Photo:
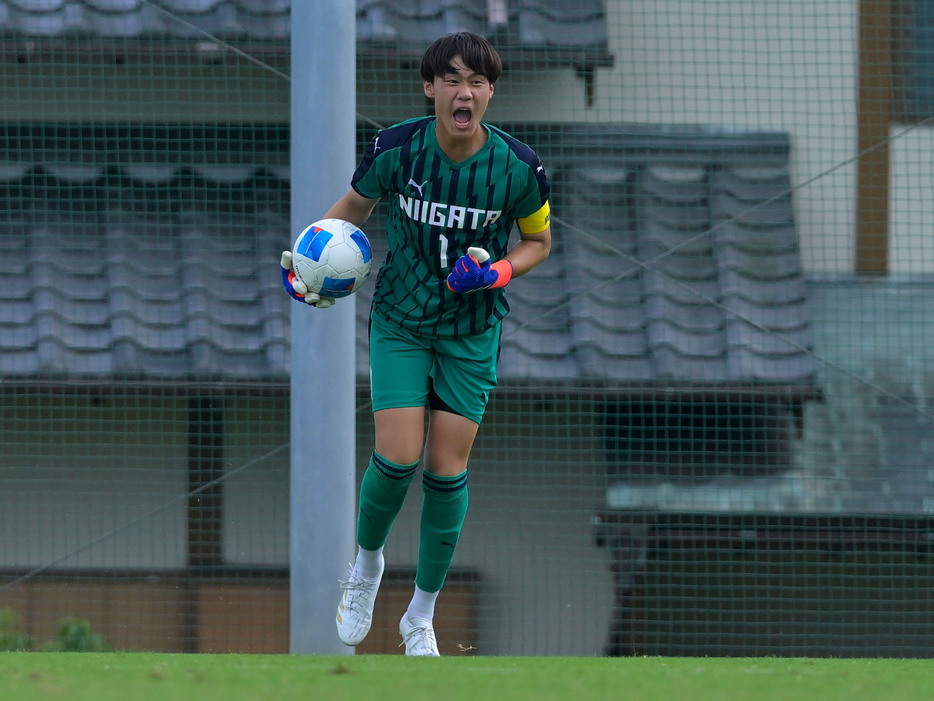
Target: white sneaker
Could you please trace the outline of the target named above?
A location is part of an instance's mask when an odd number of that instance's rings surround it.
[[[348,576],[348,580],[340,582],[343,594],[337,610],[336,621],[338,634],[343,643],[349,646],[357,646],[364,640],[372,625],[372,616],[376,598],[382,575],[372,579],[363,577],[356,574],[351,566]]]
[[[411,617],[406,613],[400,621],[399,630],[405,646],[405,656],[440,656],[431,620],[425,618]]]

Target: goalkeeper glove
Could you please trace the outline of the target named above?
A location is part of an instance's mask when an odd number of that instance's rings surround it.
[[[462,294],[485,289],[505,287],[511,279],[513,272],[513,267],[510,261],[503,259],[491,264],[489,255],[484,249],[477,247],[469,247],[467,255],[459,257],[447,279],[447,285],[449,289],[456,293]]]
[[[307,287],[295,274],[292,263],[292,255],[290,251],[283,251],[280,260],[281,276],[283,285],[287,293],[296,300],[320,309],[327,309],[335,303],[335,298],[322,297],[316,293],[308,292]]]

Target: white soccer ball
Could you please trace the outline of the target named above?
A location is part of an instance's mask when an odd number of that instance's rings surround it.
[[[307,288],[308,292],[316,293],[323,297],[336,298],[345,297],[357,291],[369,275],[371,267],[371,247],[365,234],[352,223],[339,219],[322,219],[305,228],[295,241],[292,252],[292,261],[294,274]]]

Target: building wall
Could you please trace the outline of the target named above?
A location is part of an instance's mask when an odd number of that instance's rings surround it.
[[[890,228],[889,251],[890,270],[894,273],[915,274],[928,274],[934,271],[934,171],[931,164],[934,151],[934,130],[929,125],[906,132],[906,125],[896,125],[891,130],[892,138],[890,155],[892,166],[889,207],[889,224]]]
[[[827,272],[853,270],[855,167],[850,165],[832,171],[856,154],[857,4],[854,0],[796,0],[779,3],[752,3],[736,0],[700,4],[690,0],[608,0],[609,51],[616,58],[613,67],[597,69],[593,105],[586,104],[585,84],[572,67],[535,70],[521,66],[504,74],[488,115],[490,122],[552,121],[680,123],[788,131],[791,135],[794,184],[809,183],[795,193],[805,270]],[[88,55],[68,59],[37,56],[22,64],[14,55],[4,55],[0,64],[6,78],[0,120],[33,121],[61,115],[70,120],[212,121],[283,122],[289,120],[289,73],[278,58],[265,68],[236,57],[218,61],[183,57],[153,66],[141,57],[115,63],[112,57]],[[388,123],[426,112],[426,106],[415,64],[365,56],[358,63],[357,113],[370,121]],[[902,161],[907,145],[892,158],[893,182],[911,177],[916,167]],[[894,246],[902,250],[902,237],[912,236],[906,218],[895,214]],[[898,266],[934,269],[934,261],[906,263],[905,256],[896,256]]]
[[[185,400],[101,397],[47,393],[0,395],[0,473],[4,477],[0,489],[0,567],[22,569],[42,566],[116,568],[179,568],[185,564],[185,522],[187,506],[187,434]]]
[[[592,513],[605,497],[605,480],[601,443],[592,435],[586,402],[544,397],[524,398],[506,390],[494,399],[471,462],[470,512],[454,566],[479,573],[474,641],[482,654],[599,654],[604,640],[613,591],[605,553],[593,543]],[[5,476],[0,495],[0,571],[20,571],[53,563],[56,569],[179,571],[185,567],[187,510],[187,413],[185,399],[108,397],[104,398],[8,395],[0,397],[0,472]],[[288,399],[245,397],[224,400],[224,563],[239,568],[281,568],[289,565]],[[395,569],[412,569],[416,564],[421,487],[416,479],[387,546],[388,564]],[[364,406],[357,416],[358,480],[372,451],[372,416]],[[342,572],[320,572],[323,581],[332,581],[336,605]],[[15,589],[0,596],[0,602],[18,597]]]
[[[504,74],[487,115],[490,121],[566,121],[717,125],[740,129],[788,131],[791,135],[793,184],[805,183],[853,157],[856,149],[857,3],[852,0],[799,0],[777,3],[752,3],[739,0],[700,3],[689,0],[611,0],[607,3],[610,52],[615,58],[614,67],[597,69],[593,107],[586,104],[584,83],[570,68],[541,71],[522,70]],[[848,271],[853,269],[855,167],[847,166],[820,178],[795,193],[797,222],[801,233],[803,261],[806,271]],[[376,90],[382,81],[398,80],[395,68],[383,74],[378,69],[360,72],[357,111],[375,118],[396,119],[425,110],[416,76],[400,90]],[[410,89],[415,98],[408,102],[397,93]]]

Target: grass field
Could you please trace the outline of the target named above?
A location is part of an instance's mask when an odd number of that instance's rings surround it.
[[[926,660],[847,660],[767,658],[564,658],[468,657],[432,659],[409,659],[398,656],[324,657],[279,655],[179,655],[136,653],[0,653],[0,698],[4,701],[84,700],[103,701],[213,701],[259,701],[381,699],[472,701],[623,699],[627,701],[708,700],[738,701],[788,699],[799,701],[856,701],[867,698],[900,701],[929,700],[934,689],[934,663]]]

